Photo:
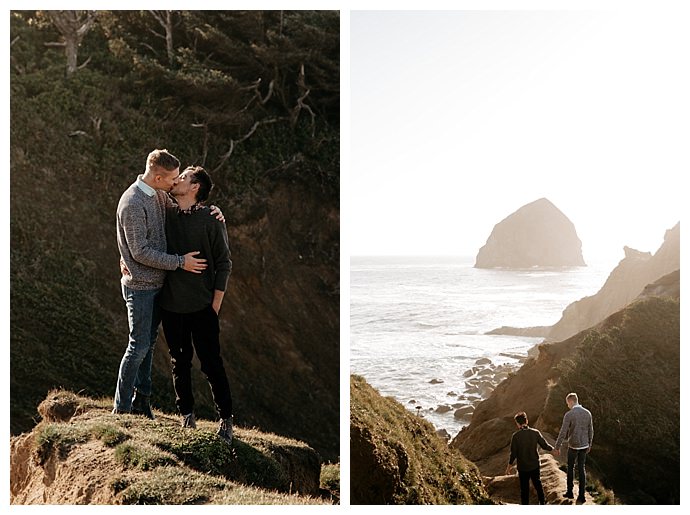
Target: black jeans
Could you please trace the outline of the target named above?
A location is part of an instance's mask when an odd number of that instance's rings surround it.
[[[161,309],[162,323],[171,358],[173,381],[176,397],[176,404],[180,414],[185,415],[193,412],[194,400],[192,392],[191,370],[193,354],[195,350],[202,370],[210,384],[215,404],[221,418],[229,418],[232,414],[232,399],[229,385],[220,352],[219,335],[219,323],[217,315],[210,305],[201,311],[190,313],[175,313]]]
[[[540,478],[540,468],[529,471],[518,471],[521,494],[521,504],[525,505],[529,503],[529,484],[530,478],[536,490],[539,504],[545,504],[545,497],[543,487]]]
[[[576,459],[578,464],[579,498],[585,498],[586,476],[585,465],[587,454],[587,449],[576,450],[569,448],[567,460],[568,464],[567,473],[567,491],[572,493],[574,485],[574,467]]]

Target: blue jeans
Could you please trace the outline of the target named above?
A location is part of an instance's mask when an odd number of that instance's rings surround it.
[[[122,285],[122,294],[127,306],[129,330],[129,343],[120,364],[114,402],[114,409],[127,412],[131,410],[134,389],[146,396],[150,396],[152,389],[151,373],[153,354],[157,338],[160,321],[160,311],[155,301],[160,289],[150,290],[134,290]]]
[[[579,498],[584,498],[586,485],[586,473],[585,466],[587,455],[587,449],[576,450],[569,448],[567,458],[567,492],[573,492],[574,482],[574,469],[575,461],[577,461],[578,467]]]

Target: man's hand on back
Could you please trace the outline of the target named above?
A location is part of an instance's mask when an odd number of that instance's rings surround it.
[[[225,219],[223,214],[218,206],[212,205],[210,207],[210,215],[216,215],[216,219],[224,223],[225,223]]]

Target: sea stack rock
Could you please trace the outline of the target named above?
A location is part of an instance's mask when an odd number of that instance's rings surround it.
[[[547,198],[542,198],[520,208],[495,226],[486,243],[479,251],[474,268],[523,268],[556,266],[586,266],[581,251],[582,244],[571,221],[552,203]]]

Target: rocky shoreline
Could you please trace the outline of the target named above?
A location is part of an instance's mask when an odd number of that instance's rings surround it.
[[[497,386],[520,368],[529,357],[528,355],[523,355],[507,353],[500,353],[499,356],[516,359],[516,363],[507,363],[495,364],[491,358],[485,357],[477,359],[472,367],[464,371],[463,376],[465,390],[461,393],[450,390],[447,394],[449,401],[435,406],[424,408],[414,399],[408,400],[408,408],[412,405],[419,416],[423,416],[425,411],[440,414],[447,414],[457,420],[469,424],[478,404],[487,399]],[[436,435],[449,442],[453,436],[444,428],[436,429]],[[433,378],[427,382],[431,384],[442,384],[445,380],[437,378]]]

